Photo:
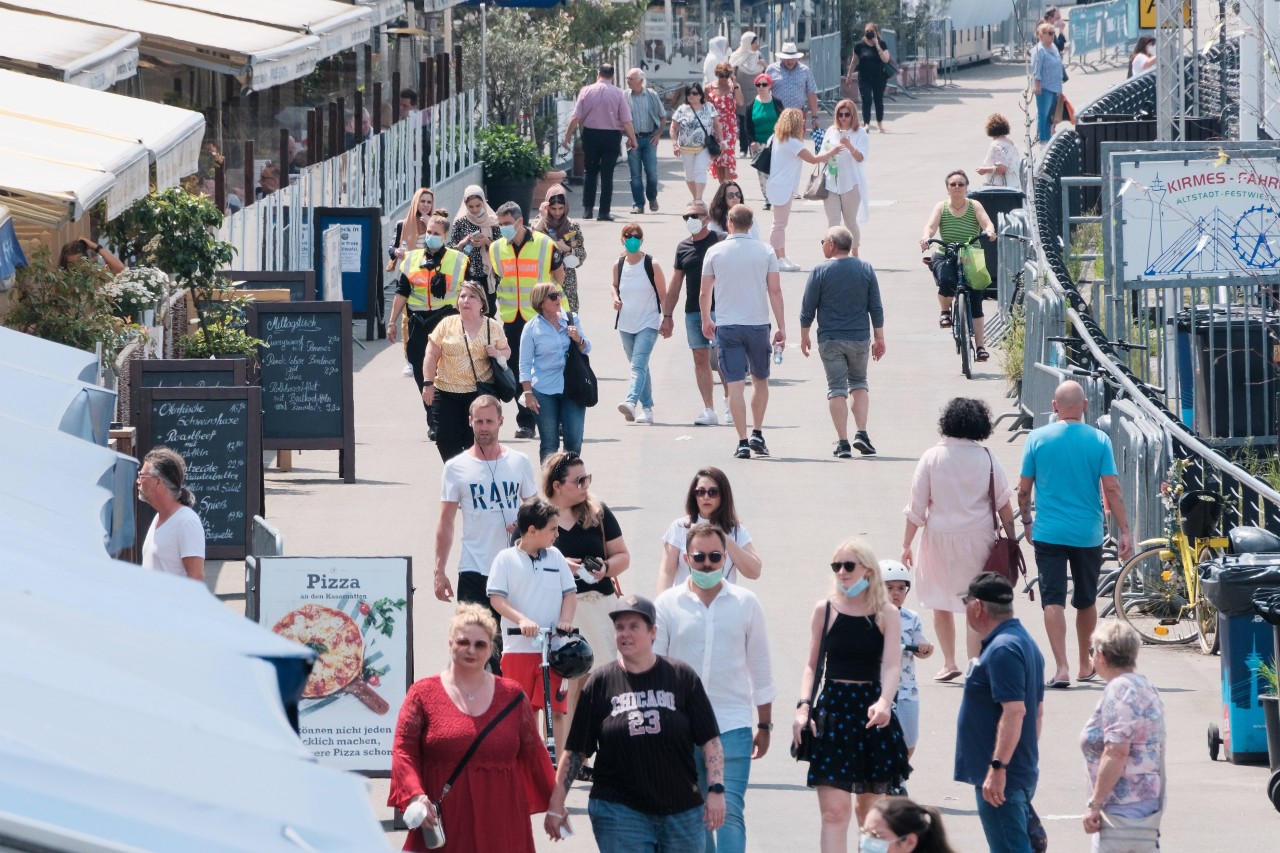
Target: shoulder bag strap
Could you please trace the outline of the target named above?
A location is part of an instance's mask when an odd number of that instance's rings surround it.
[[[709,132],[707,130],[701,120],[699,114],[698,116],[698,111],[694,111],[693,114],[700,127],[703,131],[704,135],[704,147],[706,138],[710,136]]]
[[[994,465],[993,458],[989,449],[986,451],[989,458],[989,497],[990,505],[993,517],[993,527],[998,537],[1000,526],[998,514],[994,493]]]
[[[620,286],[621,282],[621,276],[625,262],[625,255],[620,256],[614,269],[614,290],[618,295],[619,300],[621,300]],[[615,315],[615,329],[617,329],[620,321],[620,308]]]
[[[527,699],[523,692],[521,692],[506,706],[479,732],[474,740],[457,764],[443,787],[441,795],[437,805],[443,800],[457,779],[484,739],[514,708]]]
[[[822,679],[825,673],[825,665],[827,641],[827,635],[829,628],[832,606],[827,601],[824,616],[824,622],[822,635],[820,641],[817,666],[815,670],[809,703],[809,713],[812,714],[814,706],[817,700]]]
[[[467,352],[468,358],[476,385],[478,390],[479,381],[472,354],[470,349],[468,337],[464,325],[459,316],[459,324],[464,340],[464,348]],[[488,318],[485,318],[486,331],[488,329]]]
[[[658,295],[658,290],[656,286],[656,277],[655,277],[653,260],[652,256],[646,253],[643,257],[644,268],[654,293],[656,306],[660,314],[662,310],[661,300]]]

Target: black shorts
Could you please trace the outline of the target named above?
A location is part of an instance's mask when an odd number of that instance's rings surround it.
[[[1071,602],[1074,609],[1081,610],[1094,605],[1097,597],[1099,577],[1102,561],[1102,546],[1080,547],[1037,542],[1033,544],[1040,581],[1042,608],[1050,605],[1065,606],[1066,598],[1066,570],[1070,565],[1073,590]]]
[[[949,260],[944,256],[938,255],[932,258],[931,269],[940,295],[944,297],[953,297],[956,293],[958,285],[958,279],[955,261]],[[970,316],[976,318],[984,317],[982,301],[987,298],[994,298],[994,290],[990,286],[983,290],[970,290],[969,297]],[[988,297],[988,293],[993,294]]]

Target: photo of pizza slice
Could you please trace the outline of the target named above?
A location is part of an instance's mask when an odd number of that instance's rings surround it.
[[[306,604],[292,611],[280,619],[273,628],[274,632],[311,648],[319,655],[302,694],[304,699],[318,699],[336,693],[349,685],[360,676],[364,658],[364,638],[353,618],[338,610],[317,604]]]

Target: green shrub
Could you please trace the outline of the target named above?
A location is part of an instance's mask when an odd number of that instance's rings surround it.
[[[484,165],[484,178],[486,182],[503,182],[536,179],[551,168],[550,159],[539,153],[535,143],[518,135],[515,129],[508,126],[497,125],[483,128],[477,132],[478,155]]]

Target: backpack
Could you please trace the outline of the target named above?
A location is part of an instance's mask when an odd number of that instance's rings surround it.
[[[643,257],[644,268],[653,291],[660,314],[662,310],[662,305],[656,285],[652,257],[646,253]],[[625,262],[625,255],[619,257],[614,269],[613,283],[615,291],[620,292],[620,278]],[[617,329],[620,317],[620,309],[615,316],[615,329]]]

